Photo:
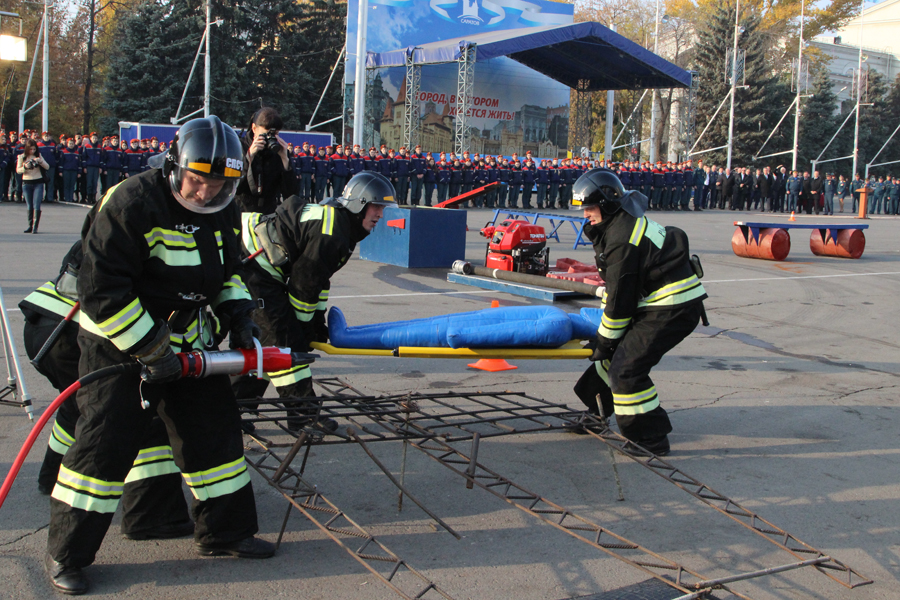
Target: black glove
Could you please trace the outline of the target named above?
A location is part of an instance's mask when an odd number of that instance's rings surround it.
[[[244,314],[233,319],[229,336],[229,346],[233,349],[240,348],[253,350],[255,347],[254,338],[259,339],[261,336],[261,330],[252,319],[249,314]]]
[[[144,366],[141,371],[141,378],[148,383],[166,383],[179,379],[182,374],[182,363],[172,349],[169,341],[170,331],[166,323],[161,323],[154,338],[146,345],[136,351],[133,357]]]
[[[593,362],[598,362],[611,359],[615,351],[618,340],[611,341],[598,335],[596,339],[592,354],[589,359]]]

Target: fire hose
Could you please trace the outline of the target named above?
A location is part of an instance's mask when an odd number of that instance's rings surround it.
[[[272,372],[284,370],[314,362],[316,354],[294,353],[287,349],[276,347],[263,347],[256,341],[256,350],[239,349],[224,351],[194,351],[177,355],[182,365],[182,378],[200,378],[216,375],[243,375],[253,372]],[[0,489],[0,508],[5,501],[22,465],[45,425],[62,403],[81,388],[95,381],[113,375],[139,373],[142,367],[139,362],[114,365],[99,369],[80,378],[61,393],[48,407],[36,422],[15,459]]]

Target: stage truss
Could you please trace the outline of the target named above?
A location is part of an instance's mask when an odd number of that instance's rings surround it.
[[[678,599],[711,598],[714,591],[745,600],[749,597],[728,587],[731,583],[810,566],[849,589],[873,582],[852,568],[809,545],[731,499],[609,429],[606,420],[518,392],[488,393],[416,393],[368,397],[340,379],[316,379],[323,400],[317,419],[330,418],[343,425],[336,434],[325,435],[313,425],[294,432],[287,427],[282,399],[256,399],[243,408],[244,418],[257,426],[245,453],[249,464],[289,502],[278,539],[280,544],[292,509],[300,513],[399,596],[410,599],[453,598],[442,587],[397,555],[324,496],[304,475],[311,448],[317,445],[358,444],[400,491],[400,504],[405,497],[419,506],[440,526],[459,539],[459,535],[403,486],[407,448],[419,451],[465,480],[467,488],[477,487],[549,525],[669,586]],[[528,490],[477,461],[481,440],[501,436],[564,430],[578,428],[607,447],[611,457],[619,452],[787,553],[792,561],[781,565],[714,579],[618,535],[604,526]],[[397,478],[370,452],[370,443],[393,441],[402,443],[401,472]],[[277,432],[275,437],[263,436],[263,429]],[[618,477],[614,459],[612,463],[617,483]],[[573,445],[585,438],[573,439]]]

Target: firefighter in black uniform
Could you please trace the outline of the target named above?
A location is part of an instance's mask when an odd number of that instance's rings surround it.
[[[179,471],[173,459],[164,424],[155,416],[136,460],[125,481],[123,492],[123,517],[120,530],[126,538],[136,540],[176,538],[191,535],[194,530],[183,496]],[[42,285],[18,304],[26,320],[23,336],[26,353],[33,361],[57,326],[69,313],[75,305],[77,270],[82,260],[82,244],[79,239],[64,258],[59,277]],[[78,366],[80,355],[77,339],[79,315],[77,311],[70,322],[66,325],[35,367],[61,392],[78,379]],[[59,408],[51,433],[45,457],[38,476],[38,487],[41,494],[49,495],[56,481],[63,456],[74,441],[76,423],[80,413],[74,396],[70,396]]]
[[[289,347],[294,351],[307,352],[311,342],[329,340],[325,318],[331,276],[346,264],[357,244],[368,235],[382,216],[384,206],[397,206],[391,181],[379,173],[364,171],[349,180],[341,197],[326,200],[321,204],[306,204],[297,196],[288,199],[268,219],[259,213],[242,213],[243,253],[247,256],[261,249],[266,250],[246,266],[247,285],[253,297],[264,301],[264,309],[255,311],[254,320],[262,327],[262,344]],[[286,371],[266,374],[282,398],[315,398],[309,366],[300,366]],[[237,398],[251,398],[263,395],[268,384],[265,379],[243,377],[234,384]],[[306,425],[317,410],[316,403],[299,403],[289,414],[288,427],[296,430]],[[333,419],[320,419],[317,425],[331,433],[338,428]]]
[[[687,236],[678,228],[661,226],[643,215],[647,207],[647,198],[636,191],[626,192],[615,174],[605,169],[594,169],[580,177],[573,190],[573,198],[590,221],[584,232],[593,243],[598,267],[607,287],[603,297],[603,313],[590,366],[575,387],[575,392],[593,414],[614,415],[623,436],[660,456],[668,454],[670,448],[667,435],[672,429],[649,373],[664,355],[692,332],[700,320],[703,300],[707,296],[690,260]]]
[[[231,345],[251,349],[259,331],[249,315],[255,307],[241,279],[238,217],[231,204],[243,167],[241,142],[231,128],[212,116],[187,122],[179,131],[167,154],[159,156],[161,166],[129,178],[104,197],[91,226],[83,235],[84,257],[76,285],[81,308],[79,339],[81,376],[112,365],[141,363],[142,372],[108,376],[78,390],[79,417],[74,443],[66,453],[51,498],[48,551],[43,563],[53,586],[66,594],[84,594],[88,586],[82,569],[93,562],[120,499],[127,474],[139,454],[141,439],[156,413],[166,424],[174,459],[194,497],[195,543],[198,554],[264,558],[274,555],[274,546],[253,536],[258,530],[253,492],[244,457],[238,409],[227,376],[180,381],[181,365],[174,351],[192,347],[215,347],[211,322],[203,316],[209,306],[230,332]]]

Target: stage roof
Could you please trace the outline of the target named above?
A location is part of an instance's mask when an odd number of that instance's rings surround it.
[[[477,43],[476,62],[506,56],[572,88],[576,88],[579,80],[589,80],[587,91],[690,87],[691,74],[597,22],[583,22],[567,25],[557,25],[499,31],[429,43],[415,47],[415,62],[420,65],[455,62],[461,56],[461,49],[467,43]],[[367,53],[367,67],[405,67],[407,53],[413,49],[408,48],[380,53]]]

